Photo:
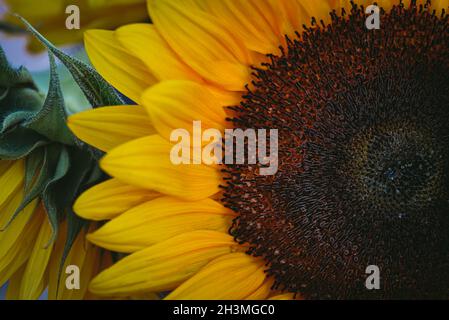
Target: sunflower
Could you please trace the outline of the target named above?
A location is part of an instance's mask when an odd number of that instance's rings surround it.
[[[131,24],[112,31],[90,30],[85,33],[86,50],[95,68],[115,87],[138,105],[107,107],[78,114],[69,118],[69,126],[79,138],[107,153],[100,165],[112,178],[84,193],[75,204],[75,212],[86,219],[110,221],[86,237],[96,245],[125,254],[123,258],[97,276],[89,285],[93,294],[117,296],[149,292],[169,292],[165,299],[420,298],[448,298],[449,262],[448,204],[449,162],[449,95],[449,43],[448,2],[380,1],[381,29],[367,30],[364,2],[285,0],[277,1],[263,0],[185,1],[149,0],[147,4],[152,24]],[[279,169],[274,176],[259,175],[260,165],[172,164],[169,156],[173,146],[170,133],[181,127],[193,136],[192,121],[201,121],[203,129],[279,129]],[[377,265],[381,273],[381,290],[368,290],[365,286],[368,265]]]
[[[96,0],[80,0],[73,2],[62,0],[56,0],[48,1],[43,5],[39,2],[32,0],[4,0],[10,12],[19,14],[29,21],[33,26],[37,27],[44,36],[51,42],[57,45],[71,44],[81,42],[83,38],[83,32],[88,29],[95,28],[100,28],[113,29],[121,25],[128,23],[145,21],[147,17],[145,10],[145,0],[116,0],[112,1]],[[80,11],[80,30],[66,30],[66,20],[69,15],[66,11],[66,7],[73,4],[77,5]],[[42,45],[36,39],[30,39],[29,48],[32,52],[42,51]],[[23,27],[20,22],[12,16],[6,16],[5,21],[13,26]]]

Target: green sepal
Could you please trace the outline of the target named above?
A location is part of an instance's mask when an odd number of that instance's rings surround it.
[[[113,105],[119,105],[124,103],[123,101],[115,89],[100,76],[93,68],[81,61],[66,54],[57,48],[44,37],[22,17],[18,15],[16,15],[26,26],[33,35],[50,51],[61,61],[70,72],[74,79],[76,81],[86,97],[93,107]]]
[[[70,145],[74,144],[75,140],[74,136],[66,124],[67,116],[65,110],[64,99],[61,91],[59,77],[57,73],[57,68],[53,54],[49,51],[50,71],[50,79],[49,90],[45,101],[42,108],[24,122],[23,126],[30,128],[54,142],[59,142],[63,144]]]
[[[39,111],[42,106],[44,98],[35,84],[29,72],[24,68],[15,69],[10,66],[2,48],[0,46],[0,135],[13,129],[30,116]]]
[[[26,157],[25,174],[25,188],[24,197],[21,203],[4,227],[5,230],[14,220],[30,203],[41,195],[47,186],[49,179],[55,175],[54,169],[59,161],[59,153],[58,146],[53,144],[46,147],[39,148]]]
[[[44,189],[42,196],[50,221],[54,222],[56,227],[58,222],[68,215],[76,199],[84,189],[85,183],[90,176],[90,173],[95,166],[95,162],[87,151],[81,150],[75,147],[64,146],[55,172],[51,180]],[[69,235],[67,240],[71,245],[79,230],[71,230],[72,225],[69,225]]]
[[[16,69],[10,66],[1,46],[0,48],[0,89],[2,93],[0,97],[0,159],[7,160],[15,160],[23,158],[27,156],[38,148],[48,144],[50,140],[39,132],[25,126],[26,123],[41,113],[44,102],[44,97],[38,90],[29,72],[23,67]],[[65,125],[65,119],[61,118],[59,122]]]
[[[77,216],[72,210],[73,203],[81,193],[105,178],[96,161],[100,154],[79,140],[71,133],[66,124],[67,113],[56,68],[55,57],[59,59],[68,70],[92,106],[119,105],[124,103],[117,91],[102,78],[96,71],[86,64],[65,54],[50,43],[22,18],[19,17],[31,32],[47,47],[50,61],[50,84],[46,97],[39,92],[29,72],[25,68],[13,69],[8,63],[4,53],[0,50],[0,159],[18,159],[26,157],[25,176],[25,195],[22,203],[13,216],[11,221],[28,205],[36,198],[40,198],[44,206],[53,231],[49,244],[55,241],[58,234],[61,221],[65,220],[68,226],[67,237],[60,265],[63,266],[77,236],[82,229],[89,226],[89,222]]]
[[[45,148],[38,148],[27,157],[25,163],[25,176],[24,187],[25,193],[30,192],[34,186],[37,180],[37,173],[40,173],[41,168],[47,163],[47,154]]]
[[[48,216],[50,223],[52,227],[52,236],[50,240],[50,243],[56,239],[58,232],[59,221],[61,221],[64,208],[61,209],[60,199],[58,199],[59,193],[54,191],[58,191],[58,182],[65,177],[69,170],[70,166],[70,159],[69,154],[65,146],[59,146],[55,145],[51,147],[60,149],[58,156],[54,171],[51,177],[49,177],[43,191],[41,195],[42,200]]]

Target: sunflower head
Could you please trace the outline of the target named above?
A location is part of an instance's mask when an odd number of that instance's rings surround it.
[[[114,179],[87,192],[78,200],[76,208],[81,216],[112,220],[88,238],[100,246],[130,254],[94,279],[90,289],[99,294],[125,294],[130,292],[169,291],[168,299],[222,298],[249,299],[273,297],[282,292],[307,298],[431,298],[448,296],[449,258],[448,214],[449,152],[448,138],[449,98],[448,94],[449,48],[448,16],[441,2],[382,1],[380,30],[367,30],[365,8],[356,2],[342,1],[194,1],[187,3],[151,0],[148,5],[153,24],[125,26],[114,32],[91,31],[86,34],[87,51],[93,63],[106,79],[140,105],[77,114],[68,121],[78,137],[108,152],[101,165]],[[192,121],[199,120],[210,128],[275,129],[279,131],[279,170],[272,176],[259,175],[260,165],[175,165],[168,161],[172,145],[169,139],[171,130],[182,128],[192,135]],[[380,290],[368,290],[365,285],[369,265],[379,266],[382,282]],[[106,205],[101,212],[91,205],[96,201],[115,203],[127,192],[126,204],[118,210]]]
[[[386,283],[378,297],[430,297],[443,295],[447,287],[435,273],[444,278],[449,275],[448,235],[449,131],[449,83],[447,79],[449,60],[448,17],[414,6],[406,9],[401,4],[382,16],[382,29],[368,32],[364,24],[366,17],[363,8],[353,3],[350,13],[333,14],[330,25],[313,25],[293,40],[287,39],[288,45],[279,56],[270,56],[271,61],[261,69],[256,69],[254,87],[246,95],[240,106],[232,108],[238,113],[232,121],[235,126],[245,128],[280,128],[279,173],[274,177],[260,177],[254,167],[228,166],[232,183],[227,186],[223,201],[238,214],[231,232],[239,242],[250,242],[252,255],[265,257],[270,264],[269,274],[275,277],[277,287],[300,293],[312,298],[346,298],[375,297],[377,292],[370,292],[364,287],[366,266],[379,265]]]

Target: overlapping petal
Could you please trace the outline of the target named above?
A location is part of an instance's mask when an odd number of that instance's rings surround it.
[[[231,253],[222,257],[215,259],[196,274],[169,294],[166,299],[172,300],[197,300],[201,299],[218,300],[238,300],[247,298],[257,291],[264,282],[266,278],[264,262],[248,255],[244,253]]]
[[[111,151],[101,162],[102,168],[111,175],[121,181],[129,184],[159,192],[168,195],[172,195],[184,199],[193,201],[207,198],[219,192],[219,186],[221,182],[221,174],[219,170],[203,164],[195,165],[186,164],[176,165],[170,160],[170,154],[173,147],[170,143],[157,134],[152,136],[146,137],[127,143]]]
[[[232,237],[228,234],[212,231],[196,231],[177,236],[126,257],[99,275],[91,282],[90,289],[93,293],[101,295],[115,295],[122,296],[130,293],[149,292],[159,292],[173,289],[199,271],[202,267],[215,258],[231,252],[235,244]]]
[[[211,129],[216,129],[222,132],[226,125],[226,115],[223,107],[213,93],[208,90],[208,88],[194,82],[188,81],[166,81],[158,84],[147,90],[142,97],[142,102],[149,114],[153,123],[161,136],[169,140],[172,132],[176,129],[184,129],[190,132],[190,136],[193,137],[193,121],[201,121],[202,130]]]
[[[172,197],[162,197],[143,204],[126,212],[109,222],[94,233],[89,235],[88,239],[95,244],[113,251],[126,252],[132,252],[140,250],[155,244],[169,239],[179,234],[197,230],[214,230],[226,233],[231,225],[234,216],[231,212],[218,202],[208,199],[193,202],[185,201]]]
[[[142,61],[159,81],[165,80],[180,79],[191,80],[199,82],[203,81],[198,74],[185,64],[168,45],[155,29],[154,25],[148,24],[133,24],[124,26],[115,31],[115,35],[119,42]]]
[[[211,15],[205,13],[189,2],[178,2],[163,0],[159,1],[149,0],[148,5],[150,15],[158,32],[182,60],[207,81],[229,90],[242,91],[245,84],[249,82],[250,72],[248,67],[251,63],[251,55],[247,48]]]
[[[72,115],[68,120],[68,125],[73,132],[83,141],[103,151],[109,151],[115,147],[134,139],[153,134],[155,131],[147,114],[142,106],[113,106],[94,109]]]
[[[77,214],[83,218],[96,221],[105,220],[109,220],[126,211],[134,207],[161,196],[159,193],[149,190],[122,183],[116,179],[112,179],[95,186],[88,190],[79,197],[74,205],[74,209]]]
[[[139,104],[142,92],[153,84],[157,82],[156,78],[150,73],[145,64],[125,49],[115,37],[113,31],[99,30],[90,30],[85,33],[85,44],[86,50],[92,63],[105,79],[121,92],[128,97]]]

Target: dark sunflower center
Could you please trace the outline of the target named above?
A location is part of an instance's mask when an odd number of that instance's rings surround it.
[[[421,7],[405,8],[401,5],[382,15],[381,30],[366,30],[364,9],[354,6],[349,16],[333,14],[330,26],[315,25],[293,41],[289,41],[281,56],[270,56],[270,63],[255,71],[254,84],[235,111],[234,126],[243,129],[279,129],[279,170],[275,176],[261,176],[256,165],[228,166],[229,182],[226,186],[223,202],[238,214],[231,231],[238,241],[250,244],[249,254],[264,257],[269,265],[268,273],[276,279],[275,287],[303,295],[307,298],[449,298],[449,17],[444,13],[432,13]],[[368,290],[365,285],[368,265],[377,265],[380,270],[380,290]]]
[[[381,209],[404,218],[407,212],[423,210],[438,199],[449,199],[447,192],[447,164],[449,160],[444,144],[446,139],[442,136],[438,137],[432,129],[423,127],[423,123],[419,124],[407,124],[405,120],[403,123],[391,124],[368,130],[356,136],[353,142],[348,144],[342,153],[346,158],[342,166],[340,176],[348,175],[348,181],[354,188],[354,193],[359,200],[369,203],[372,207]],[[427,119],[421,119],[424,123]]]

